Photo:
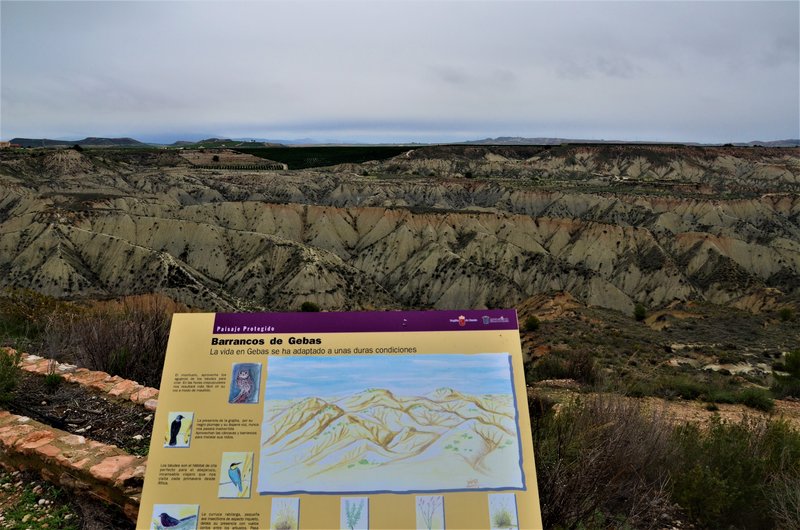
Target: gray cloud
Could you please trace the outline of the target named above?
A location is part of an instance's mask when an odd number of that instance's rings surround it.
[[[0,132],[1,137],[127,134],[143,137],[195,130],[232,136],[323,136],[348,140],[444,140],[497,135],[564,136],[720,141],[797,137],[800,88],[798,19],[800,7],[796,2],[66,2],[1,1],[2,45]]]

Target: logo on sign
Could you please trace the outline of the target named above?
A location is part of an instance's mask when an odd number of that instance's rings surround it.
[[[484,325],[488,325],[490,322],[490,317],[488,316],[483,316],[482,319]]]
[[[460,326],[465,326],[466,322],[466,317],[462,315],[461,314],[458,318],[459,327]]]

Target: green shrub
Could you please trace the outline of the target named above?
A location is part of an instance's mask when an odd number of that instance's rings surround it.
[[[769,391],[761,388],[745,388],[737,394],[737,401],[751,408],[767,412],[774,410],[774,401]]]
[[[778,316],[782,322],[786,322],[794,320],[794,312],[792,308],[786,307],[782,307],[778,312]]]
[[[540,418],[532,406],[533,435],[542,514],[546,528],[660,528],[660,514],[671,513],[674,502],[680,506],[685,522],[696,528],[757,529],[800,528],[800,432],[784,421],[748,418],[736,423],[728,423],[716,418],[707,426],[689,423],[674,428],[668,417],[656,410],[647,410],[635,401],[619,398],[597,397],[562,406],[558,413],[545,412]]]
[[[800,398],[800,349],[787,354],[783,362],[780,366],[780,371],[789,372],[786,376],[775,375],[773,384],[771,388],[776,397],[780,398],[791,397]],[[773,369],[778,369],[778,363],[774,364]]]
[[[44,383],[46,388],[51,392],[56,390],[60,385],[64,379],[58,374],[54,373],[49,373],[45,376]]]
[[[636,304],[635,308],[634,309],[634,317],[637,321],[642,322],[640,321],[646,320],[645,319],[647,315],[646,308],[641,304]]]
[[[532,332],[538,331],[541,325],[540,321],[537,317],[532,315],[528,317],[525,321],[524,326],[525,331]]]
[[[10,288],[0,291],[0,335],[16,339],[22,338],[31,341],[37,340],[54,315],[70,313],[72,308],[69,304],[27,289]]]
[[[666,399],[673,399],[680,398],[688,400],[698,399],[702,394],[708,390],[708,385],[702,383],[685,375],[670,375],[668,376],[662,376],[649,380],[642,380],[636,381],[626,393],[634,397],[653,396],[660,397]]]
[[[776,376],[773,384],[771,388],[772,391],[777,398],[784,398],[789,397],[800,398],[800,379],[796,378]]]
[[[538,360],[530,364],[526,373],[526,381],[532,382],[550,379],[563,379],[570,378],[570,373],[566,361],[551,354],[545,356]]]
[[[21,359],[21,353],[17,352],[12,354],[8,354],[4,351],[0,351],[0,403],[7,403],[11,398],[11,394],[18,385],[21,378],[21,368],[18,366]]]
[[[707,528],[774,528],[780,506],[773,506],[773,499],[779,492],[778,477],[787,477],[795,489],[800,488],[800,433],[784,422],[750,419],[746,418],[738,423],[727,423],[715,418],[706,430],[694,424],[687,424],[676,429],[673,441],[680,452],[671,462],[672,499],[686,510],[693,520]]]
[[[309,301],[306,301],[301,304],[300,309],[303,312],[319,312],[321,307],[317,304],[313,302]]]
[[[795,351],[788,353],[784,359],[785,369],[789,374],[791,376],[800,379],[800,350],[795,350]]]
[[[586,385],[594,385],[598,382],[599,376],[595,361],[591,353],[586,349],[579,349],[568,352],[564,359],[557,357],[552,354],[548,355],[529,365],[526,374],[526,381],[532,382],[550,379],[572,379]]]

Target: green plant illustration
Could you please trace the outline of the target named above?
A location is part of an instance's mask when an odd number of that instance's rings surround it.
[[[510,505],[510,500],[508,496],[504,495],[496,495],[490,502],[490,513],[491,525],[493,529],[515,529],[519,527],[515,516],[515,511]]]
[[[354,530],[356,526],[360,521],[364,505],[364,499],[358,501],[358,503],[347,500],[345,502],[345,512],[347,524],[350,530]]]

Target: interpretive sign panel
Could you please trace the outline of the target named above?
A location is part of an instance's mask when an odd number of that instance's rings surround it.
[[[239,529],[542,528],[516,313],[512,310],[464,311],[407,311],[339,313],[183,314],[174,316],[163,376],[137,528]]]

